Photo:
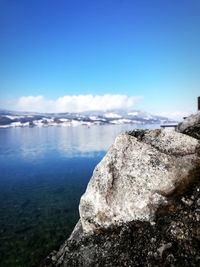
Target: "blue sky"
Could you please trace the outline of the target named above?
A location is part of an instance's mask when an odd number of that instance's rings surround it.
[[[80,96],[90,95],[94,96],[115,95],[126,95],[127,99],[135,97],[137,101],[133,101],[133,109],[140,109],[155,113],[174,114],[192,112],[196,111],[196,99],[200,92],[200,0],[137,0],[33,0],[0,0],[0,107],[17,109],[21,108],[34,109],[34,105],[40,110],[40,106],[49,101],[53,102],[66,96],[76,95],[79,102],[83,100]],[[19,105],[25,99],[26,105]],[[38,97],[43,99],[38,103]]]

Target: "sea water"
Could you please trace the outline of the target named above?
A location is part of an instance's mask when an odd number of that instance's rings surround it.
[[[105,154],[107,150],[119,133],[137,127],[133,125],[102,125],[100,126],[93,126],[89,128],[85,126],[69,127],[17,128],[0,129],[0,266],[5,267],[29,267],[38,266],[41,262],[52,250],[57,249],[69,236],[79,218],[78,207],[81,195],[84,193],[85,189],[95,167]],[[149,128],[144,125],[140,128]]]

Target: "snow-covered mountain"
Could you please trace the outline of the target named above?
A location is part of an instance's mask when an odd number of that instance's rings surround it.
[[[59,126],[72,126],[83,125],[90,126],[94,125],[111,124],[156,124],[171,123],[172,121],[167,118],[155,115],[150,114],[146,112],[135,110],[127,112],[125,111],[112,111],[104,112],[100,111],[76,113],[43,113],[21,112],[10,111],[4,110],[0,110],[0,128],[15,127],[31,127],[38,126],[36,127]]]

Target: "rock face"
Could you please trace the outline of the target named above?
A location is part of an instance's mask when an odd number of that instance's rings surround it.
[[[195,114],[190,116],[187,118],[181,123],[177,126],[177,130],[178,132],[186,134],[198,139],[200,139],[200,112],[199,112]]]
[[[159,266],[200,266],[200,172],[200,142],[191,136],[199,138],[198,116],[193,117],[192,122],[190,118],[178,126],[178,131],[186,133],[170,132],[163,130],[135,130],[118,136],[106,155],[96,168],[85,192],[80,201],[80,219],[70,237],[58,252],[54,251],[46,258],[43,267],[98,267],[105,266],[109,267],[138,266],[146,266],[150,267]]]
[[[79,208],[82,227],[84,233],[92,233],[100,231],[113,225],[117,226],[126,223],[138,220],[143,221],[150,221],[154,220],[156,211],[160,206],[167,205],[169,197],[186,186],[193,178],[197,176],[198,167],[200,166],[200,146],[198,140],[191,137],[174,131],[156,130],[147,131],[141,130],[127,133],[118,136],[106,155],[95,169],[86,191],[81,199]]]
[[[158,266],[167,267],[172,266],[183,267],[200,266],[200,252],[199,248],[200,240],[200,231],[199,227],[200,221],[200,175],[196,181],[189,186],[183,195],[173,198],[170,204],[165,210],[157,211],[154,223],[139,221],[133,222],[111,227],[97,234],[89,235],[84,235],[70,239],[62,246],[58,252],[54,251],[47,257],[43,266],[52,267],[100,267],[104,266],[109,267],[145,266],[152,267]]]

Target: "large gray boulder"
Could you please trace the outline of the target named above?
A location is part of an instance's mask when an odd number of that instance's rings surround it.
[[[199,228],[200,216],[200,175],[193,184],[192,182],[182,194],[173,198],[168,206],[163,210],[157,212],[154,223],[142,221],[136,221],[118,226],[114,226],[97,233],[90,235],[80,235],[80,224],[78,223],[76,229],[76,235],[72,234],[71,238],[66,241],[61,247],[58,252],[54,251],[45,259],[44,266],[49,267],[100,267],[104,266],[109,267],[125,267],[129,266],[160,267],[183,267],[200,266],[200,252],[199,248],[200,232]]]
[[[178,125],[176,130],[181,133],[186,134],[195,138],[200,139],[200,112],[197,113],[188,117],[182,122]]]
[[[80,203],[79,208],[81,224],[84,232],[89,233],[99,232],[103,228],[107,228],[113,225],[118,225],[136,220],[145,221],[152,221],[157,210],[160,206],[168,203],[168,197],[175,193],[182,190],[195,176],[200,164],[200,145],[197,139],[175,132],[171,132],[163,130],[139,131],[136,130],[131,132],[119,135],[103,159],[97,166],[89,183],[85,193],[82,197]]]

